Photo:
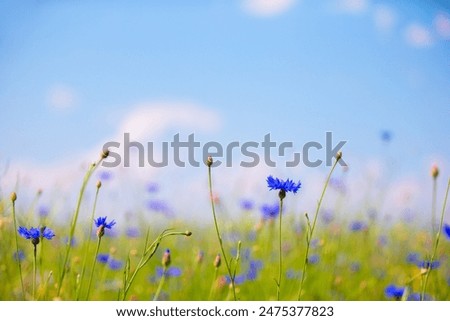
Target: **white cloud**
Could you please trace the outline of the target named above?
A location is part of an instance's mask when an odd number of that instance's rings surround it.
[[[192,103],[168,102],[153,102],[139,104],[131,107],[132,111],[125,117],[119,126],[117,136],[122,139],[124,133],[129,133],[134,140],[147,140],[159,135],[169,128],[180,128],[178,127],[210,131],[220,127],[220,120],[218,115],[213,111]]]
[[[257,16],[265,17],[274,16],[281,14],[293,7],[297,0],[244,0],[242,5],[244,10],[248,13]]]
[[[360,14],[366,12],[368,8],[368,0],[338,0],[336,4],[337,6],[337,10],[341,12],[349,13],[354,14]]]
[[[47,101],[50,107],[57,109],[67,109],[71,108],[75,105],[77,100],[77,96],[75,93],[74,89],[69,86],[61,84],[52,86],[48,91],[47,96]]]
[[[375,25],[377,29],[384,32],[388,32],[391,31],[395,24],[397,18],[395,13],[392,8],[386,5],[379,5],[375,7],[374,12],[374,19]]]
[[[415,23],[411,24],[406,28],[405,33],[405,39],[408,44],[412,46],[422,48],[431,46],[433,43],[433,39],[430,30],[426,27],[422,25]]]
[[[450,20],[449,16],[442,13],[440,13],[435,17],[434,22],[434,26],[438,35],[444,39],[450,39]]]

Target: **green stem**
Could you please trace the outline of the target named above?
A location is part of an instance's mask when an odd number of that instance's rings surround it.
[[[23,301],[25,298],[25,293],[23,279],[21,262],[19,254],[18,239],[17,232],[18,234],[17,227],[15,211],[15,201],[12,201],[12,211],[14,227],[15,242],[16,250],[16,256],[18,264],[20,279],[21,283],[22,295]]]
[[[283,204],[283,200],[280,196],[279,220],[279,270],[277,284],[277,298],[278,302],[280,300],[281,288],[282,265],[282,212]]]
[[[449,178],[443,205],[443,206],[440,219],[440,223],[439,227],[434,244],[434,246],[433,250],[429,264],[425,273],[425,279],[423,283],[421,295],[421,300],[423,301],[427,286],[429,277],[431,270],[431,265],[434,261],[436,257],[438,247],[442,231],[443,225],[444,215],[446,207],[449,192],[450,186],[450,180]]]
[[[160,280],[159,285],[155,294],[153,298],[153,301],[157,301],[158,298],[162,289],[166,276],[167,267],[166,269],[165,265],[163,269],[163,274]]]
[[[305,254],[305,258],[303,267],[301,281],[298,294],[298,300],[301,299],[304,282],[306,275],[307,268],[308,264],[308,257],[310,248],[310,244],[317,221],[318,216],[323,199],[328,185],[332,174],[335,168],[341,157],[337,157],[328,175],[322,191],[321,196],[318,202],[314,218],[312,226],[311,226],[308,218],[308,228],[309,234],[307,231],[307,245]]]
[[[124,280],[124,286],[123,290],[120,296],[120,291],[118,297],[119,299],[121,295],[122,302],[126,299],[128,291],[129,291],[133,283],[135,278],[138,273],[147,263],[153,256],[157,250],[159,246],[161,241],[166,237],[174,235],[180,235],[189,236],[193,233],[189,232],[168,232],[168,230],[164,230],[164,231],[160,233],[156,240],[149,246],[147,248],[147,244],[148,234],[145,244],[145,248],[142,256],[137,266],[131,276],[127,276]]]
[[[215,228],[216,232],[219,242],[222,254],[223,257],[226,265],[227,271],[229,275],[232,288],[233,292],[234,300],[237,301],[234,278],[231,272],[231,268],[224,249],[223,244],[218,225],[216,215],[214,202],[212,188],[212,183],[211,166],[208,166],[208,174],[209,188],[210,198]]]
[[[432,202],[431,215],[432,213],[431,221],[432,235],[435,236],[436,234],[436,212],[437,192],[437,177],[433,177],[433,181],[432,198]]]
[[[211,285],[210,293],[209,294],[209,299],[207,300],[211,301],[213,297],[213,294],[214,290],[217,280],[218,273],[218,269],[216,266],[215,271],[213,281]]]
[[[60,294],[67,268],[67,264],[69,257],[71,248],[71,244],[73,239],[78,218],[82,200],[88,182],[92,174],[99,165],[103,158],[102,156],[97,163],[91,164],[89,168],[84,177],[82,185],[79,193],[75,212],[71,222],[68,243],[66,246],[66,249],[61,272],[58,283],[57,296],[61,295]]]
[[[33,271],[32,288],[33,300],[35,300],[36,296],[36,283],[37,265],[37,247],[34,243],[33,245],[34,246],[33,255]]]
[[[89,299],[90,291],[94,273],[95,267],[97,261],[97,257],[99,250],[101,242],[101,237],[98,237],[98,240],[96,249],[92,264],[91,273],[89,281],[88,286],[86,297],[86,301],[90,300]]]
[[[76,295],[76,301],[78,301],[81,293],[81,290],[84,277],[87,263],[87,259],[89,251],[92,235],[93,228],[92,228],[94,220],[99,191],[99,187],[97,184],[97,188],[95,196],[93,208],[90,221],[91,227],[88,232],[87,241],[85,242],[84,253],[82,268]]]

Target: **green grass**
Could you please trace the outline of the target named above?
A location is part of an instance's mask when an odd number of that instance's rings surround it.
[[[302,300],[385,300],[384,289],[388,284],[405,285],[420,272],[420,268],[406,262],[408,252],[417,252],[425,258],[431,243],[429,232],[401,223],[385,229],[375,222],[366,231],[350,232],[346,221],[334,221],[327,225],[319,221],[310,255],[319,255],[319,262],[309,265]],[[100,253],[108,252],[114,258],[123,262],[121,270],[111,270],[106,264],[98,263],[94,272],[93,283],[90,296],[90,300],[117,300],[118,292],[121,288],[126,259],[129,255],[131,271],[136,267],[144,247],[146,229],[150,228],[150,239],[155,239],[163,228],[173,227],[178,230],[190,230],[194,233],[189,237],[182,236],[165,239],[153,257],[137,276],[128,294],[128,299],[151,300],[159,284],[159,278],[155,277],[157,267],[162,267],[161,258],[165,248],[170,248],[172,255],[171,267],[179,267],[182,272],[181,276],[167,277],[159,297],[163,300],[208,300],[212,288],[212,300],[232,300],[233,296],[229,286],[223,281],[227,272],[223,263],[218,271],[218,278],[214,280],[215,272],[213,261],[220,250],[212,223],[205,226],[194,226],[189,222],[174,221],[170,226],[160,226],[153,221],[142,227],[138,238],[129,238],[123,234],[116,237],[109,237],[107,231],[102,241]],[[241,300],[276,300],[276,285],[273,279],[278,272],[278,247],[275,221],[266,221],[262,227],[256,229],[257,222],[244,215],[232,222],[222,222],[224,246],[232,257],[231,249],[236,248],[238,238],[242,243],[241,256],[237,272],[238,276],[247,272],[250,260],[259,260],[263,265],[255,280],[248,280],[236,286],[237,297]],[[85,237],[81,229],[74,235],[78,243],[72,248],[67,275],[59,297],[57,295],[57,276],[60,272],[65,246],[63,239],[67,230],[66,226],[52,226],[57,236],[52,240],[44,240],[45,244],[42,266],[38,266],[38,287],[36,297],[40,300],[75,300],[78,279],[81,272],[84,244],[80,241]],[[287,213],[284,220],[283,239],[283,271],[281,300],[296,300],[298,292],[305,249],[304,216],[296,213]],[[0,221],[0,283],[0,300],[22,300],[21,283],[17,264],[14,258],[14,229],[8,205],[3,200]],[[430,272],[427,293],[437,300],[446,300],[450,299],[448,256],[450,245],[449,239],[443,239],[437,251],[437,257],[441,262],[441,267]],[[32,299],[33,250],[30,241],[20,238],[19,247],[25,254],[22,266],[26,299]],[[411,282],[412,292],[419,292],[421,287],[421,276]],[[89,257],[94,255],[96,239],[92,238]],[[197,262],[197,255],[200,250],[205,252],[202,263]],[[124,230],[126,223],[120,220],[115,228]],[[88,221],[80,222],[84,230],[90,226]],[[293,274],[293,278],[286,279],[286,273]],[[89,276],[91,272],[87,266],[86,272]],[[232,241],[229,236],[232,231]]]

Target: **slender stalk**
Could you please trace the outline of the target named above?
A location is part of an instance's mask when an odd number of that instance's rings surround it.
[[[11,195],[12,205],[12,212],[14,227],[15,244],[16,250],[16,256],[18,264],[20,279],[21,283],[22,297],[23,301],[25,298],[25,293],[23,279],[21,262],[19,254],[18,240],[17,231],[17,227],[15,211],[15,202],[17,198],[16,193],[12,193]]]
[[[448,198],[449,191],[450,187],[450,180],[449,178],[443,205],[443,206],[440,219],[440,223],[439,227],[434,244],[433,252],[432,253],[429,264],[425,273],[425,278],[422,287],[421,296],[421,300],[423,301],[427,286],[429,277],[431,270],[431,266],[435,259],[436,258],[437,250],[439,243],[442,231],[443,225],[444,215]]]
[[[209,301],[211,301],[213,297],[213,294],[217,280],[218,272],[218,268],[216,267],[215,269],[214,276],[211,286],[211,287],[209,295]]]
[[[212,183],[211,166],[208,166],[208,176],[209,188],[210,198],[213,216],[216,233],[218,238],[223,258],[224,259],[228,274],[229,274],[231,284],[233,292],[234,300],[236,301],[237,299],[235,287],[235,284],[233,274],[232,276],[230,265],[224,249],[222,240],[217,221],[214,202],[212,187]]]
[[[90,300],[89,299],[90,291],[94,273],[95,267],[97,261],[97,257],[99,250],[101,242],[102,237],[98,237],[98,239],[95,253],[93,259],[92,265],[90,278],[89,280],[87,292],[86,297],[86,301]]]
[[[328,175],[326,180],[319,200],[317,206],[312,225],[311,225],[308,217],[307,216],[308,226],[308,230],[306,235],[307,239],[307,244],[304,261],[300,285],[298,295],[298,300],[301,299],[304,282],[306,275],[307,268],[308,264],[308,259],[310,247],[310,244],[317,221],[318,216],[323,199],[328,185],[332,174],[337,164],[343,155],[339,152],[336,157],[336,159]]]
[[[432,198],[431,218],[431,222],[432,234],[434,237],[436,234],[436,212],[437,192],[437,176],[434,176],[433,179]]]
[[[33,244],[34,248],[33,253],[33,273],[32,286],[32,290],[33,300],[37,299],[36,298],[36,283],[37,265],[37,248],[36,244]]]
[[[282,214],[283,202],[283,198],[280,197],[279,219],[279,267],[278,280],[276,281],[277,285],[277,298],[278,302],[280,300],[281,288],[282,265]]]
[[[162,289],[166,276],[167,267],[164,266],[163,269],[163,274],[160,280],[159,285],[155,294],[153,298],[153,301],[157,301],[158,298]]]
[[[129,275],[129,266],[128,261],[125,268],[124,275],[123,286],[123,290],[119,291],[118,297],[123,301],[125,300],[138,272],[142,269],[153,256],[157,250],[160,244],[163,239],[169,236],[178,235],[190,236],[192,233],[188,231],[184,232],[170,232],[169,230],[165,230],[159,234],[159,235],[151,245],[147,247],[148,241],[148,232],[147,237],[145,242],[145,246],[143,254],[137,266],[131,275]]]
[[[71,248],[71,244],[73,239],[78,218],[80,210],[81,204],[87,184],[92,174],[106,156],[102,153],[100,160],[96,163],[91,164],[89,168],[84,177],[82,185],[79,193],[75,211],[74,215],[71,222],[68,240],[68,244],[66,245],[66,249],[61,272],[58,282],[57,296],[61,295],[60,294],[67,268],[67,264],[69,257]]]
[[[94,220],[99,191],[101,184],[97,183],[97,188],[94,201],[93,209],[91,215],[90,221],[88,222],[91,222],[91,227],[88,232],[87,239],[85,243],[84,250],[84,254],[81,273],[80,272],[80,277],[79,284],[77,290],[76,297],[76,301],[78,301],[81,293],[81,290],[84,277],[87,263],[87,259],[89,251],[92,235],[93,227],[92,222],[94,222]]]

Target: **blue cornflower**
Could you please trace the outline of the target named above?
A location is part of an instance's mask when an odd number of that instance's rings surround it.
[[[147,187],[147,191],[150,193],[157,193],[159,190],[159,186],[158,184],[154,182],[149,182],[151,183],[148,183]]]
[[[101,263],[106,264],[108,262],[109,258],[109,254],[105,253],[101,253],[97,255],[97,261]]]
[[[286,278],[289,279],[300,279],[301,275],[301,272],[299,271],[297,271],[293,269],[288,269],[286,272]]]
[[[408,254],[406,258],[407,263],[413,264],[415,265],[419,263],[420,262],[420,258],[419,260],[420,255],[419,254],[415,252],[412,252]]]
[[[107,223],[106,221],[107,217],[106,216],[104,217],[99,217],[95,220],[94,221],[95,224],[98,229],[97,230],[97,235],[100,239],[104,234],[104,232],[105,228],[110,229],[117,223],[113,220],[111,222]]]
[[[432,262],[428,260],[424,260],[422,261],[417,261],[416,264],[419,268],[424,269],[429,269],[431,270],[436,269],[440,267],[440,261],[432,261]]]
[[[160,267],[157,267],[156,270],[156,276],[159,278],[163,276],[164,275],[167,277],[178,277],[182,275],[182,271],[180,268],[176,267],[168,267],[164,273],[164,269]]]
[[[140,233],[138,228],[134,227],[128,227],[126,231],[126,235],[130,238],[136,238],[140,236]]]
[[[350,230],[355,232],[367,229],[367,225],[364,222],[360,221],[355,221],[351,223],[350,222],[349,228]]]
[[[24,260],[25,256],[24,252],[21,250],[17,251],[19,252],[14,252],[13,255],[13,257],[15,261],[20,261],[20,262]]]
[[[171,208],[169,206],[165,201],[161,200],[151,200],[147,202],[147,208],[152,211],[161,213],[167,216],[171,216],[172,212]]]
[[[101,181],[107,181],[111,179],[112,177],[113,176],[111,171],[100,171],[97,176]]]
[[[119,260],[113,259],[111,259],[108,264],[108,265],[111,270],[118,270],[122,268],[123,264],[123,262]]]
[[[277,178],[272,177],[274,176],[269,176],[267,179],[267,183],[270,190],[279,190],[285,194],[286,192],[290,192],[297,193],[301,186],[301,182],[296,183],[292,180],[288,179],[284,181]]]
[[[445,234],[448,240],[449,239],[450,241],[450,225],[448,224],[444,224],[444,225],[443,229]]]
[[[38,215],[41,217],[47,217],[50,211],[49,207],[45,206],[46,205],[41,205],[38,209]]]
[[[19,227],[18,231],[19,235],[20,235],[26,239],[31,239],[32,242],[34,246],[35,245],[39,244],[40,240],[40,238],[47,238],[45,239],[51,240],[55,235],[53,231],[49,228],[45,227],[40,228],[40,229],[32,227],[28,230],[27,228],[23,227]]]
[[[392,137],[392,135],[391,131],[385,130],[384,129],[381,133],[381,140],[387,143],[391,141]]]
[[[246,274],[246,279],[249,280],[255,280],[257,277],[259,271],[262,267],[263,266],[263,262],[260,260],[251,260],[249,263],[249,268]]]
[[[246,199],[244,199],[240,201],[240,205],[241,209],[246,210],[244,211],[249,211],[253,209],[254,207],[254,202],[250,200]]]
[[[311,255],[310,257],[309,255],[308,262],[308,263],[313,264],[314,264],[318,263],[320,259],[319,255]]]
[[[279,212],[279,204],[277,203],[272,205],[266,204],[264,204],[261,208],[261,210],[263,217],[264,220],[274,219],[278,216]]]
[[[395,285],[391,284],[385,288],[385,294],[387,298],[393,298],[397,300],[400,300],[402,297],[405,290],[405,288],[403,287],[396,287]]]

